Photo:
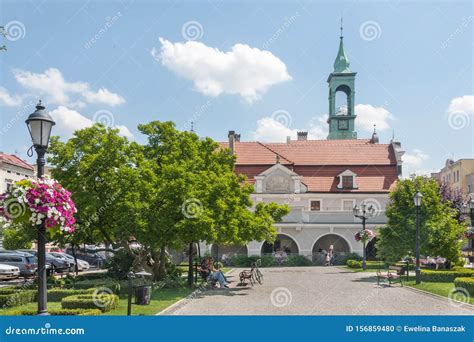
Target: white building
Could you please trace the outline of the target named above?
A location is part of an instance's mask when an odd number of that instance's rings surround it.
[[[35,174],[34,173],[34,167],[26,162],[15,155],[12,155],[4,153],[0,153],[0,193],[6,192],[14,182],[27,178],[33,178]]]
[[[361,220],[353,216],[353,207],[363,202],[374,207],[376,215],[368,220],[366,228],[374,230],[386,223],[385,209],[390,191],[396,183],[402,171],[401,160],[403,153],[400,143],[393,140],[386,144],[381,144],[375,131],[370,139],[358,139],[355,129],[355,73],[349,69],[349,62],[344,50],[342,36],[338,53],[334,66],[334,70],[329,76],[329,115],[328,119],[329,133],[327,140],[307,140],[308,132],[298,132],[297,141],[288,138],[286,143],[240,142],[240,135],[232,131],[228,132],[229,141],[221,144],[237,156],[235,171],[246,176],[255,189],[252,198],[254,202],[268,202],[287,203],[291,208],[291,213],[287,215],[281,223],[276,224],[278,235],[275,243],[270,245],[262,241],[253,241],[244,246],[209,246],[201,243],[201,251],[221,254],[265,255],[277,250],[283,250],[287,253],[303,255],[321,263],[325,251],[333,244],[336,255],[342,255],[352,252],[362,254],[362,244],[355,241],[354,234],[362,228]],[[369,257],[374,254],[374,240],[367,246]],[[336,104],[336,98],[340,99],[340,94],[345,103]],[[340,106],[346,110],[340,111]]]

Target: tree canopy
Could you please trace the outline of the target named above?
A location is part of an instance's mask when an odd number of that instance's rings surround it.
[[[376,244],[378,257],[390,261],[396,261],[406,256],[415,256],[416,216],[413,198],[417,187],[423,196],[420,211],[420,250],[422,255],[437,256],[445,257],[453,262],[459,262],[462,238],[465,226],[457,220],[457,212],[449,201],[443,201],[440,192],[440,185],[433,179],[421,177],[400,180],[390,195],[390,200],[385,212],[389,222],[379,230],[378,239]]]

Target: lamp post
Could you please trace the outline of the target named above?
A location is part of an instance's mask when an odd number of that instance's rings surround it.
[[[371,204],[368,208],[365,202],[363,202],[362,201],[360,209],[356,204],[353,209],[353,213],[354,217],[359,218],[362,220],[363,231],[364,230],[366,229],[366,220],[371,217],[375,215],[375,210]],[[363,261],[362,266],[363,270],[366,270],[366,262],[367,256],[366,247],[366,243],[367,242],[363,241]]]
[[[27,125],[33,144],[33,146],[37,154],[37,176],[40,180],[44,176],[45,156],[48,146],[52,127],[55,123],[51,116],[46,111],[40,100],[36,107],[36,111],[29,115],[28,119],[25,121]],[[37,227],[38,233],[37,239],[38,275],[38,315],[48,315],[47,308],[47,287],[46,283],[47,279],[46,270],[46,253],[45,249],[46,241],[46,229],[44,221]]]
[[[416,188],[416,193],[413,198],[416,210],[416,251],[415,249],[416,257],[416,264],[415,268],[416,280],[416,284],[420,284],[421,282],[420,258],[420,209],[423,195]]]

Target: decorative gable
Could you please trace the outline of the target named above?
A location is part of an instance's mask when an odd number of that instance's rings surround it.
[[[346,170],[336,176],[340,179],[339,180],[337,187],[339,189],[358,189],[357,180],[357,174],[351,171],[350,169],[346,169]]]
[[[306,192],[307,188],[302,181],[302,177],[281,164],[276,164],[258,175],[254,177],[255,181],[255,189],[257,193],[297,193]]]

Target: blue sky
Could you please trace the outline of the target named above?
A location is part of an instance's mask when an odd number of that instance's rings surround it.
[[[322,1],[197,1],[187,2],[165,1],[0,1],[0,23],[7,28],[7,52],[0,52],[0,150],[9,153],[16,152],[25,159],[30,142],[24,121],[40,96],[57,123],[53,133],[67,138],[75,128],[85,127],[97,121],[118,127],[123,134],[141,142],[145,141],[135,126],[154,120],[173,120],[179,129],[189,129],[189,122],[194,121],[197,134],[226,141],[228,129],[242,133],[242,140],[283,141],[288,134],[294,137],[296,130],[309,130],[311,138],[325,138],[327,133],[328,91],[326,80],[332,70],[339,43],[340,16],[344,17],[344,44],[353,71],[357,71],[356,86],[356,122],[359,138],[370,138],[372,126],[376,122],[381,142],[388,143],[393,132],[406,151],[404,175],[413,171],[426,172],[441,168],[447,158],[472,158],[474,154],[473,61],[473,10],[471,1],[416,2]]]

